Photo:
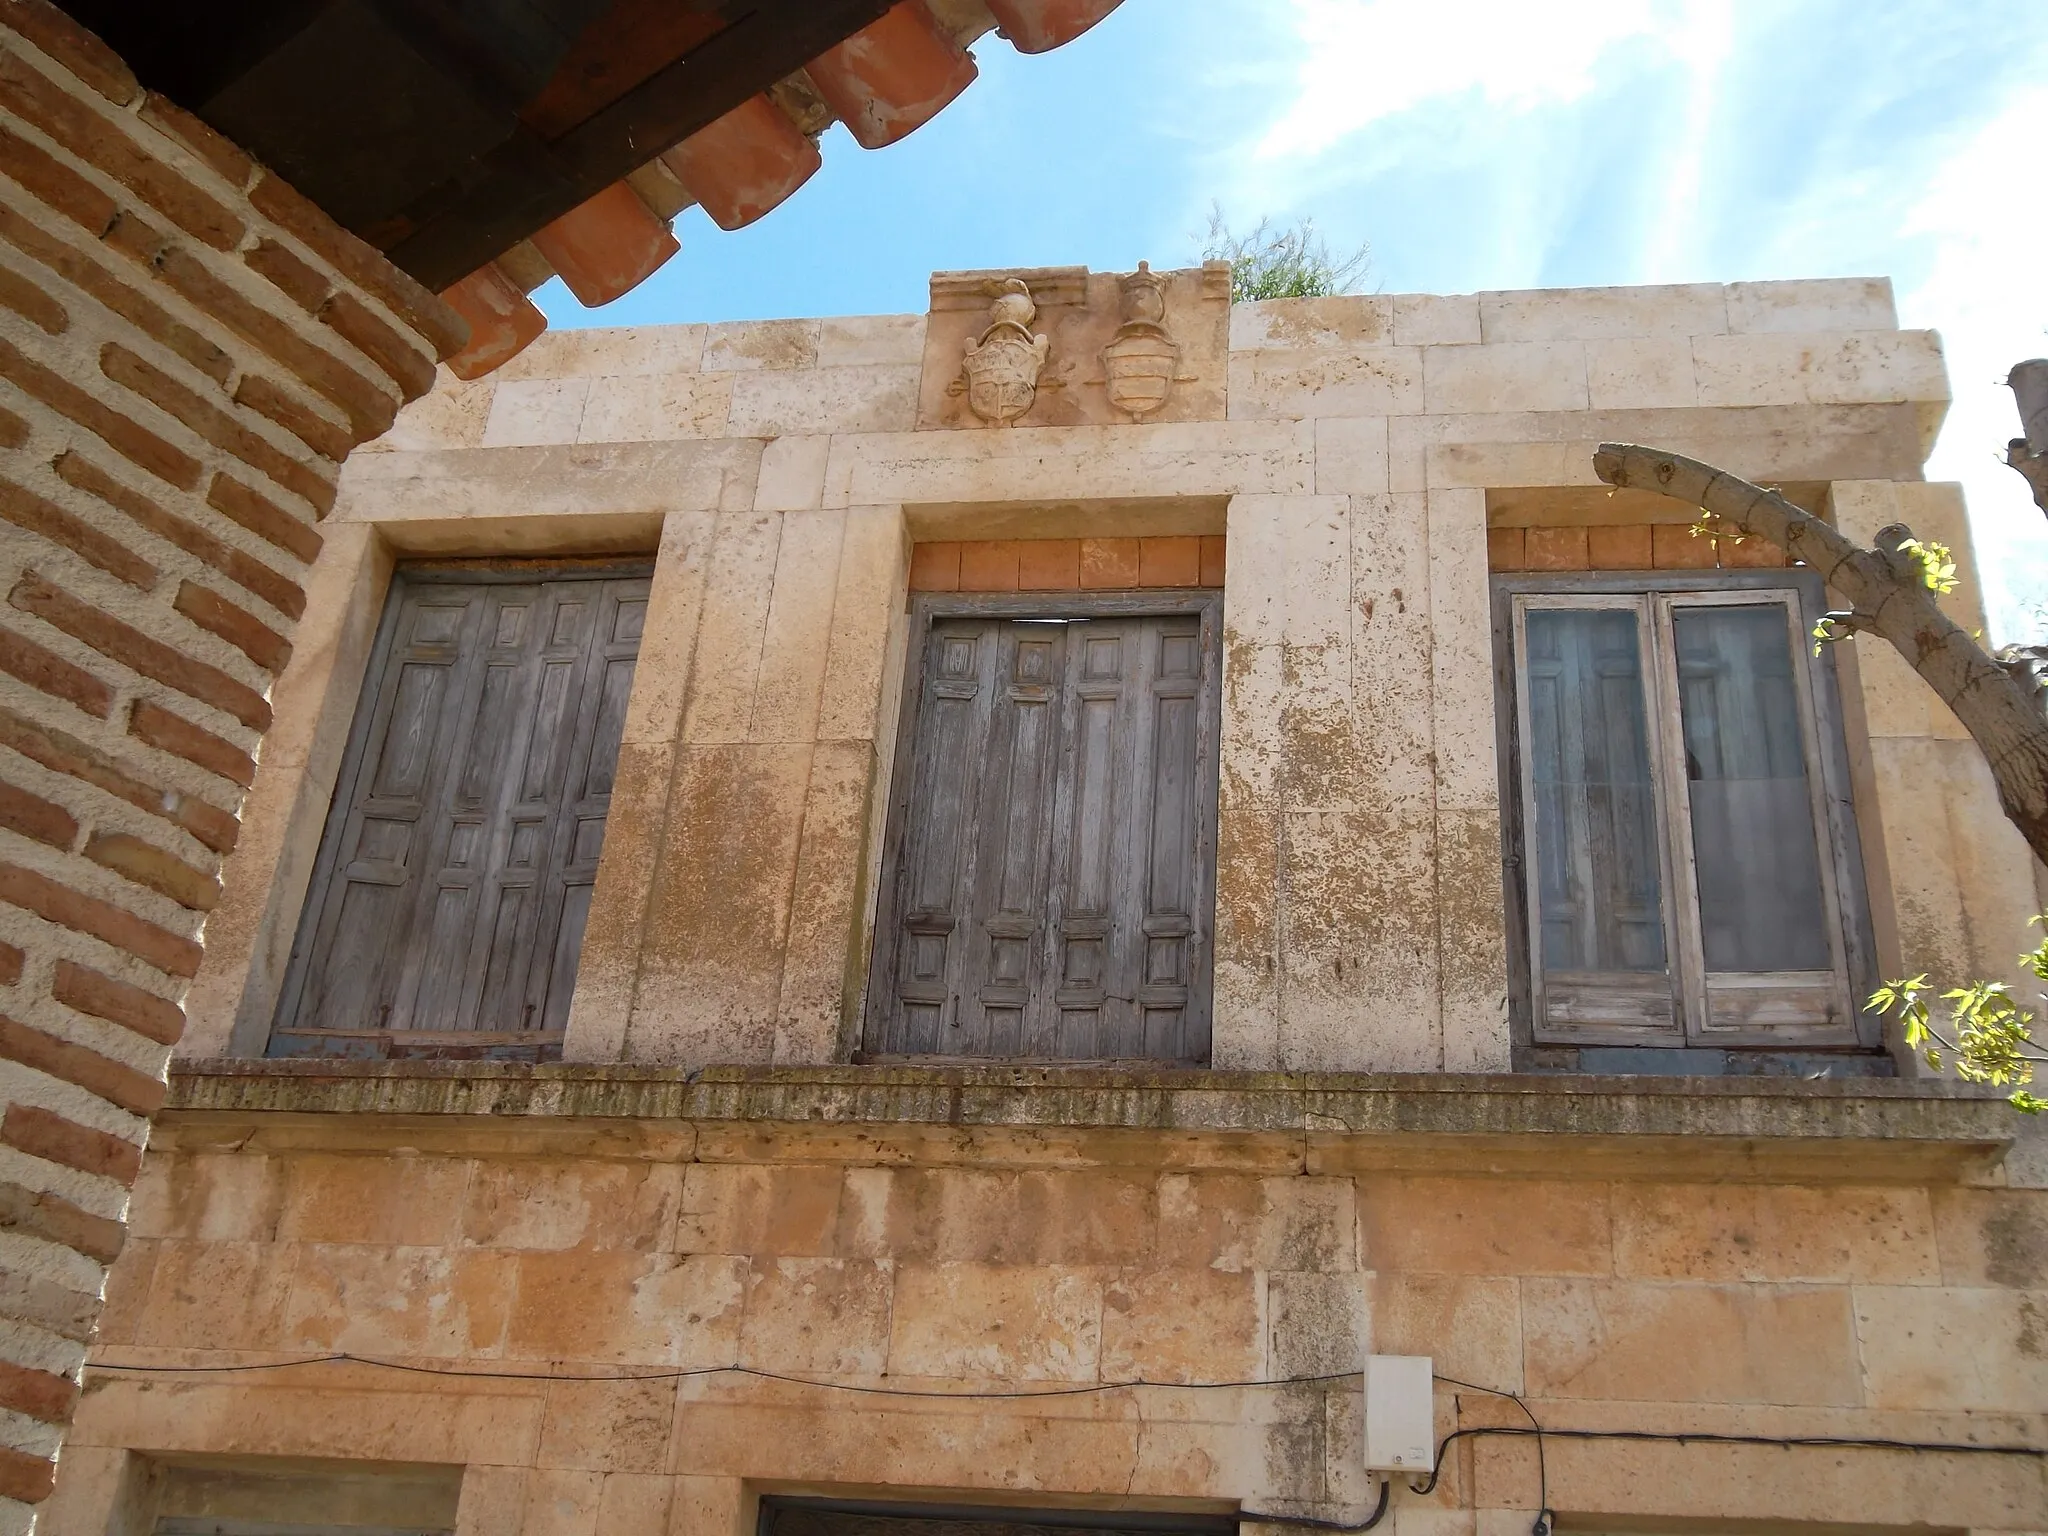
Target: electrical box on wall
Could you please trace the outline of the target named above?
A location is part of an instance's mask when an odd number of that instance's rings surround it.
[[[1426,1473],[1434,1463],[1433,1357],[1371,1355],[1366,1362],[1364,1393],[1365,1466],[1370,1471]]]

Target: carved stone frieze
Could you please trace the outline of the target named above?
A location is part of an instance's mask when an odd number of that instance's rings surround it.
[[[980,429],[997,424],[1021,427],[1218,420],[1225,415],[1229,312],[1228,267],[1222,263],[1158,273],[1142,262],[1134,273],[1092,273],[1080,267],[933,274],[917,423],[920,429]]]

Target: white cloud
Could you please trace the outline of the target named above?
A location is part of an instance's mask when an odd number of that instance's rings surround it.
[[[1361,128],[1439,98],[1476,93],[1490,105],[1525,109],[1575,100],[1595,88],[1599,60],[1615,43],[1668,33],[1678,0],[1293,0],[1291,20],[1302,50],[1295,99],[1259,143],[1260,158],[1320,152]]]
[[[1955,399],[1929,467],[1929,477],[1962,481],[1968,497],[1980,566],[1985,570],[1996,631],[2012,632],[2023,610],[2048,598],[2048,523],[2030,500],[2023,480],[2000,462],[2005,442],[2019,430],[2011,394],[2001,383],[2012,363],[2048,350],[2048,206],[2026,192],[2033,147],[2048,142],[2048,88],[2018,94],[1935,172],[1909,216],[1901,235],[1933,239],[1934,255],[1925,280],[1901,298],[1902,323],[1941,330]]]

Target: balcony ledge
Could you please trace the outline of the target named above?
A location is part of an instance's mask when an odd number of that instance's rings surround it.
[[[1847,1182],[2004,1182],[2002,1163],[2020,1128],[2004,1101],[1934,1081],[1731,1079],[1455,1074],[1246,1073],[1137,1067],[874,1066],[673,1068],[588,1064],[416,1063],[234,1059],[177,1062],[157,1134],[158,1145],[491,1154],[597,1155],[715,1161],[1002,1167],[1143,1167],[1272,1173],[1467,1172],[1588,1177]]]

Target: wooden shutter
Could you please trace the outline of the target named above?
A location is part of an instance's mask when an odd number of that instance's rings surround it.
[[[329,821],[271,1042],[272,1054],[526,1053],[558,1045],[566,1020],[647,599],[646,578],[569,576],[521,583],[401,579],[390,598],[380,660],[374,666]]]
[[[1206,1059],[1209,1044],[1210,934],[1213,907],[1217,673],[1213,605],[1184,613],[1045,620],[959,616],[932,621],[925,643],[916,706],[898,784],[871,996],[869,1049],[885,1053],[1037,1059]]]

